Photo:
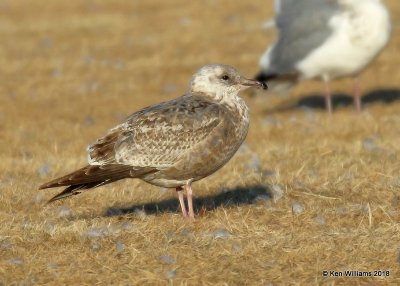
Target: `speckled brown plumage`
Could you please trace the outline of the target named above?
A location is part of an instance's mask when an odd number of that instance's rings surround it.
[[[176,99],[145,108],[129,116],[125,122],[110,130],[107,135],[99,139],[87,148],[89,165],[70,174],[54,180],[41,186],[40,189],[62,186],[68,186],[64,191],[50,200],[52,201],[82,192],[83,190],[107,184],[125,178],[138,178],[157,186],[177,188],[183,213],[186,216],[180,190],[185,189],[190,190],[189,215],[193,217],[193,210],[191,206],[191,189],[190,184],[213,173],[225,164],[235,153],[245,138],[248,130],[249,122],[249,111],[243,100],[237,96],[239,91],[249,86],[265,87],[260,82],[244,79],[234,68],[223,65],[207,65],[201,69],[193,76],[188,93]]]

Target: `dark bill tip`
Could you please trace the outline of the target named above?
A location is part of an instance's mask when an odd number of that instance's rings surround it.
[[[269,89],[268,88],[267,84],[265,82],[261,82],[262,87],[261,88],[265,90]]]
[[[268,88],[267,85],[263,82],[255,80],[245,79],[244,79],[241,84],[245,86],[250,86],[259,88],[264,89],[264,90]]]

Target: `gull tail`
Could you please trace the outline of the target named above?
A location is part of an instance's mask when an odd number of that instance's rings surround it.
[[[265,82],[267,82],[269,87],[271,91],[280,92],[286,92],[295,85],[298,81],[298,74],[282,74],[274,73],[270,72],[270,73],[264,71],[260,71],[255,77],[254,79],[258,81]]]
[[[279,76],[277,74],[271,73],[266,73],[262,71],[260,71],[255,77],[254,79],[258,81],[264,82],[268,82],[270,80],[275,79]]]
[[[153,168],[145,168],[135,169],[131,166],[116,164],[111,164],[109,165],[89,165],[69,174],[51,181],[40,186],[39,189],[43,189],[64,186],[69,186],[63,190],[63,191],[52,198],[47,202],[50,203],[70,196],[79,194],[85,190],[95,188],[101,186],[126,178],[133,178],[142,176],[157,171]]]

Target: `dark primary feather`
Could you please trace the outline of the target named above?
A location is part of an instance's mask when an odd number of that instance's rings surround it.
[[[79,184],[96,182],[108,179],[115,177],[127,176],[132,168],[131,166],[113,164],[104,166],[98,165],[89,165],[84,167],[69,174],[51,181],[40,186],[39,189],[52,188],[61,186]]]
[[[97,183],[98,182],[93,183],[73,185],[70,186],[65,189],[60,193],[50,199],[47,203],[50,203],[58,200],[63,199],[70,196],[80,194],[83,190],[101,186],[102,185],[113,182],[114,181],[109,181],[105,182]]]
[[[84,190],[98,187],[126,178],[133,178],[142,176],[142,175],[157,171],[153,168],[141,168],[136,170],[132,168],[132,166],[114,164],[112,165],[101,166],[95,165],[93,166],[89,165],[67,175],[56,179],[40,186],[39,189],[43,189],[64,186],[69,186],[62,192],[48,201],[51,202],[73,195],[79,194]]]

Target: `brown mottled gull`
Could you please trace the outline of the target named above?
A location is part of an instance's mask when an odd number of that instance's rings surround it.
[[[245,102],[237,95],[240,91],[252,86],[266,89],[266,84],[257,81],[246,79],[239,74],[237,70],[228,65],[205,65],[194,74],[190,83],[189,92],[179,98],[145,108],[129,116],[125,122],[109,130],[106,135],[87,147],[89,165],[67,175],[42,185],[40,189],[64,186],[68,186],[64,191],[52,198],[50,202],[81,193],[85,190],[105,185],[126,178],[139,178],[153,185],[170,188],[176,188],[183,216],[194,217],[191,184],[213,173],[223,166],[235,153],[246,137],[249,125],[249,112]],[[185,205],[183,193],[187,190],[188,212]]]

